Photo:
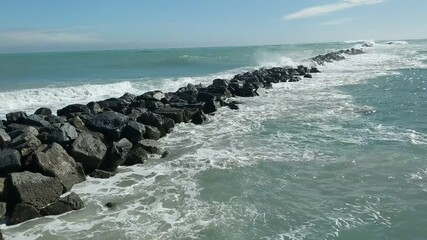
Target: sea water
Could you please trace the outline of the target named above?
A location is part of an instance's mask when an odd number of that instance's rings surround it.
[[[40,218],[14,226],[0,226],[7,239],[282,239],[288,240],[317,239],[427,239],[427,106],[427,41],[419,40],[403,42],[378,42],[365,49],[366,55],[346,56],[346,60],[319,66],[322,73],[296,83],[280,83],[267,90],[261,89],[259,97],[237,99],[243,103],[238,111],[222,108],[203,125],[178,124],[172,133],[160,140],[171,153],[165,159],[152,158],[142,165],[119,168],[117,175],[109,179],[89,179],[85,182],[75,185],[72,190],[81,196],[85,203],[84,209],[57,216]],[[320,54],[361,44],[357,42],[251,47],[52,53],[11,54],[0,55],[0,109],[1,119],[7,111],[26,110],[30,113],[42,105],[57,109],[67,104],[120,96],[126,92],[137,94],[154,89],[172,91],[189,83],[208,83],[217,78],[229,78],[240,72],[264,66],[281,66],[309,64],[305,59]],[[112,209],[103,206],[108,202],[114,202],[118,205]]]

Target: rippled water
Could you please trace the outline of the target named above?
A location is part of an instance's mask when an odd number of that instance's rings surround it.
[[[42,218],[11,227],[1,226],[4,235],[12,239],[346,239],[427,239],[427,207],[427,112],[426,41],[411,41],[404,45],[389,45],[377,44],[365,54],[350,57],[346,60],[321,67],[322,73],[298,83],[282,83],[274,85],[274,89],[261,91],[261,97],[238,99],[244,103],[239,111],[223,108],[204,125],[181,124],[169,135],[160,141],[172,152],[165,159],[151,159],[144,165],[119,168],[120,174],[107,180],[91,179],[73,187],[73,191],[81,195],[86,204],[85,209],[60,216]],[[111,201],[119,203],[115,209],[107,209],[104,204]]]

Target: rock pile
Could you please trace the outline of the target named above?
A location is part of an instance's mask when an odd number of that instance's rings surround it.
[[[207,115],[214,113],[221,107],[226,106],[232,109],[239,109],[237,102],[230,101],[229,97],[251,97],[258,96],[257,89],[262,88],[271,88],[273,83],[284,82],[296,82],[304,78],[312,78],[312,74],[321,72],[315,67],[299,66],[295,68],[287,67],[264,68],[236,75],[231,79],[216,79],[208,86],[188,84],[174,92],[151,91],[138,96],[126,93],[121,97],[85,104],[73,104],[58,110],[57,115],[53,115],[51,109],[41,108],[30,115],[24,112],[14,112],[6,114],[6,120],[0,121],[0,217],[6,220],[7,224],[15,224],[46,215],[55,215],[82,208],[84,204],[77,194],[71,192],[66,196],[60,197],[71,190],[74,184],[84,181],[87,175],[98,178],[106,178],[114,176],[116,169],[122,165],[143,164],[150,154],[167,155],[156,141],[172,131],[176,124],[183,123],[203,124],[207,119]],[[361,50],[351,49],[313,57],[313,62],[320,64],[344,59],[344,54],[361,54]]]

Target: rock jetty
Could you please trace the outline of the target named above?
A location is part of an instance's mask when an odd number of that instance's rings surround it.
[[[127,93],[120,97],[86,104],[72,104],[58,110],[55,116],[50,109],[42,108],[29,115],[25,112],[11,112],[6,115],[6,120],[0,121],[0,218],[9,225],[17,224],[32,219],[49,215],[56,215],[83,208],[84,204],[78,195],[71,192],[73,185],[82,182],[89,176],[96,178],[108,178],[114,175],[118,167],[144,163],[150,154],[167,155],[156,140],[171,132],[176,124],[183,123],[203,124],[207,119],[209,114],[213,114],[221,107],[227,107],[238,110],[238,102],[230,101],[229,97],[256,97],[258,88],[272,88],[272,83],[285,82],[297,82],[304,78],[312,78],[312,74],[321,72],[315,67],[302,66],[294,67],[285,67],[263,68],[237,75],[230,79],[216,79],[208,86],[188,84],[174,92],[149,91],[138,96]],[[364,52],[356,49],[349,49],[310,58],[314,66],[344,59],[346,54],[360,54]]]

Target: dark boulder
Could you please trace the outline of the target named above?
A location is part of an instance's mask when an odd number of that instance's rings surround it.
[[[69,105],[63,108],[58,110],[57,113],[58,116],[65,116],[68,118],[69,118],[73,117],[75,113],[90,113],[90,110],[88,106],[81,104],[71,104],[73,105]]]
[[[228,90],[228,86],[220,86],[212,85],[207,88],[207,92],[217,97],[218,98],[224,99],[232,97],[234,95]]]
[[[308,73],[304,75],[304,78],[312,78],[312,75],[309,73]]]
[[[17,224],[36,218],[41,217],[41,215],[37,209],[32,205],[23,203],[18,203],[14,208],[12,212],[10,217],[7,222],[7,225],[13,225]]]
[[[10,175],[10,186],[12,190],[11,196],[8,196],[9,204],[13,206],[18,203],[29,204],[33,206],[38,210],[43,208],[52,203],[56,202],[59,198],[63,191],[63,187],[59,180],[55,178],[51,177],[43,176],[42,174],[25,171],[26,172],[12,173]]]
[[[202,110],[203,110],[204,113],[209,114],[216,112],[218,109],[220,107],[218,102],[213,100],[212,98],[211,100],[207,100],[204,105]]]
[[[171,133],[174,127],[175,127],[175,123],[173,119],[165,117],[163,121],[164,122],[163,127],[166,133]]]
[[[312,67],[309,72],[312,73],[320,73],[320,69],[319,71],[318,68],[314,67]]]
[[[25,132],[15,138],[13,138],[11,144],[15,149],[19,151],[22,157],[24,157],[28,156],[36,150],[42,144],[40,140],[36,137],[38,134],[38,130],[36,135],[34,132]]]
[[[26,118],[23,118],[17,121],[18,122],[26,125],[38,127],[46,127],[51,124],[49,123],[51,122],[46,121],[44,116],[33,114],[35,115],[31,115]]]
[[[2,148],[6,145],[11,141],[11,137],[8,135],[4,129],[0,128],[0,148]]]
[[[17,112],[14,112],[6,114],[6,118],[8,123],[15,123],[24,119],[27,118],[27,114],[25,112],[21,111]]]
[[[112,146],[110,150],[107,158],[102,162],[101,169],[104,170],[110,171],[114,171],[121,165],[125,162],[126,158],[126,156],[132,148],[132,146],[133,146],[131,142],[125,138],[124,138],[117,142],[113,142]]]
[[[157,140],[161,138],[161,132],[156,127],[147,125],[145,126],[146,130],[146,133],[145,131],[144,138],[147,139],[152,139]]]
[[[71,193],[64,197],[60,199],[56,202],[40,210],[41,215],[45,216],[50,215],[59,215],[68,212],[81,209],[84,207],[84,204],[80,197],[76,194],[76,193],[72,192]]]
[[[50,115],[45,117],[45,120],[52,124],[59,123],[63,123],[67,122],[67,119],[65,117],[53,115]]]
[[[39,148],[32,156],[32,162],[36,164],[41,173],[46,176],[54,177],[60,180],[60,181],[67,190],[67,191],[71,189],[74,184],[82,182],[86,179],[84,175],[79,169],[75,161],[62,147],[62,146],[54,142],[53,144]]]
[[[134,165],[137,164],[143,164],[146,159],[148,159],[148,155],[147,152],[144,147],[139,144],[135,144],[131,150],[129,152],[126,157],[126,159],[123,165],[128,166]]]
[[[112,98],[108,99],[101,101],[98,102],[99,106],[103,109],[109,109],[116,112],[121,112],[121,110],[127,107],[130,103],[123,99],[117,98]]]
[[[216,99],[215,95],[205,92],[199,92],[198,96],[197,94],[197,99],[195,99],[199,102],[206,102],[212,100],[216,100]]]
[[[146,131],[144,124],[134,121],[130,121],[123,129],[121,133],[121,137],[124,138],[128,139],[130,142],[135,143],[142,139],[143,139],[144,135]]]
[[[160,144],[158,141],[150,139],[145,139],[138,142],[135,147],[140,147],[144,149],[148,152],[153,154],[157,154],[161,155],[163,153],[163,149],[162,149]]]
[[[116,173],[103,170],[97,169],[96,170],[92,172],[89,176],[94,178],[105,179],[115,176]]]
[[[99,103],[95,102],[89,102],[87,105],[88,108],[92,114],[97,114],[103,112],[103,108],[101,107]]]
[[[217,79],[213,80],[213,81],[212,85],[215,86],[227,87],[229,83],[228,80],[222,79]]]
[[[164,108],[165,106],[165,104],[159,101],[150,100],[146,100],[145,102],[145,106],[149,111],[153,111],[157,109]]]
[[[23,134],[27,134],[37,136],[39,133],[38,129],[36,127],[25,125],[13,123],[8,125],[6,130],[12,139],[17,137]]]
[[[113,140],[116,140],[120,138],[120,134],[122,130],[127,124],[129,121],[129,117],[125,115],[116,112],[110,111],[106,112],[104,112],[100,114],[96,115],[90,123],[90,127],[102,133],[107,137]]]
[[[137,100],[143,99],[144,100],[148,100],[161,101],[164,97],[165,99],[165,94],[163,92],[159,91],[150,91],[145,93],[140,96],[137,97]]]
[[[175,123],[188,122],[192,119],[187,115],[187,113],[184,109],[174,108],[164,108],[162,109],[158,109],[154,112],[156,113],[166,117],[169,118],[173,119]]]
[[[75,127],[68,123],[56,123],[58,124],[53,124],[49,126],[49,127],[42,130],[43,131],[48,133],[51,142],[56,142],[61,144],[66,143],[68,143],[76,139],[78,135],[77,131]]]
[[[52,113],[51,109],[42,107],[42,108],[37,109],[34,114],[38,115],[42,115],[47,116],[52,114]]]
[[[12,172],[16,172],[21,170],[21,156],[19,152],[17,150],[13,149],[6,148],[4,149],[0,149],[0,174],[4,175]]]
[[[166,135],[166,131],[164,127],[164,117],[158,114],[150,112],[145,112],[147,113],[143,113],[137,120],[145,125],[153,126],[157,128],[160,132],[162,137]]]
[[[103,160],[107,153],[107,146],[103,142],[100,137],[96,136],[86,131],[80,133],[76,139],[72,144],[71,149],[71,156],[78,162],[82,163],[85,170],[92,171],[98,168]]]
[[[141,116],[142,113],[147,112],[147,110],[144,106],[144,108],[135,108],[131,107],[130,109],[129,107],[126,113],[126,115],[131,119],[129,120],[136,121],[137,121],[137,118]]]
[[[0,129],[4,129],[6,128],[5,124],[6,126],[6,122],[4,120],[0,120]]]

